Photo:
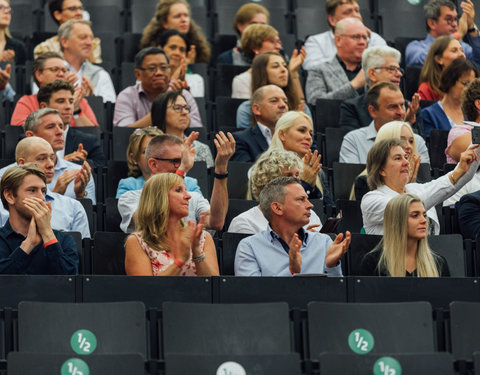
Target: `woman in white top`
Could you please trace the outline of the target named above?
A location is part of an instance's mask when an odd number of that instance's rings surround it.
[[[299,177],[303,169],[303,162],[296,154],[290,151],[278,150],[264,152],[258,159],[252,168],[252,173],[250,181],[252,194],[253,199],[258,200],[260,193],[268,182],[278,177],[282,176]],[[254,234],[266,229],[268,224],[260,209],[260,206],[256,206],[239,215],[233,219],[228,229],[228,232]],[[309,223],[304,229],[312,229],[321,226],[321,222],[317,214],[312,209]]]
[[[410,164],[402,146],[404,141],[397,139],[387,139],[374,144],[367,156],[367,181],[371,190],[362,198],[361,205],[364,227],[367,234],[383,234],[383,227],[384,211],[387,204],[392,198],[400,194],[409,193],[417,195],[422,199],[429,218],[433,223],[432,227],[435,234],[440,234],[440,224],[435,210],[435,206],[451,196],[469,181],[473,176],[478,167],[478,155],[476,149],[478,145],[472,146],[463,153],[455,170],[430,182],[422,184],[416,183],[408,183],[410,172]]]

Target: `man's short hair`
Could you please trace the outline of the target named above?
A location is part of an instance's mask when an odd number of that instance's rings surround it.
[[[265,186],[261,192],[259,198],[261,211],[269,223],[270,223],[273,217],[273,212],[270,205],[274,202],[284,203],[287,192],[286,186],[292,184],[302,184],[298,178],[290,177],[286,177],[282,176],[274,179],[265,185]]]
[[[46,177],[44,171],[40,168],[34,163],[26,163],[26,164],[15,166],[8,169],[6,171],[3,175],[0,181],[0,188],[1,200],[3,205],[6,210],[9,210],[8,202],[6,200],[4,196],[4,191],[9,191],[15,196],[17,195],[18,189],[21,185],[25,177],[32,174],[38,176],[46,185]]]
[[[367,95],[367,106],[372,106],[376,109],[378,109],[378,100],[380,96],[381,90],[384,88],[388,88],[389,90],[396,91],[400,91],[400,87],[390,82],[384,81],[383,81],[376,84],[369,89]]]
[[[63,59],[62,55],[56,52],[50,51],[48,51],[38,56],[33,62],[32,68],[32,72],[33,78],[38,87],[39,83],[36,78],[35,73],[38,71],[42,71],[44,68],[46,61],[52,58],[58,58],[62,60],[64,60]]]
[[[367,85],[371,85],[370,79],[368,75],[368,71],[373,68],[382,67],[385,63],[385,59],[388,57],[392,57],[396,59],[399,64],[401,60],[401,53],[397,50],[391,47],[387,46],[376,46],[374,47],[370,47],[365,50],[362,55],[362,69],[363,69]]]
[[[146,47],[142,49],[135,55],[134,64],[135,69],[141,69],[144,60],[147,55],[153,55],[160,54],[164,55],[166,59],[168,64],[170,64],[170,62],[169,58],[163,49],[156,47]]]
[[[251,104],[261,104],[264,99],[265,95],[265,91],[270,87],[273,85],[266,85],[257,89],[252,95],[251,100]]]
[[[48,104],[50,100],[52,95],[57,92],[63,90],[70,91],[73,96],[75,92],[74,86],[70,82],[63,80],[57,79],[42,86],[39,90],[37,96],[38,103],[46,103]]]
[[[431,31],[429,27],[427,21],[430,19],[437,20],[441,14],[441,7],[443,6],[447,7],[452,10],[455,10],[456,8],[455,4],[449,0],[431,0],[424,5],[424,14],[426,25],[427,32]]]
[[[155,152],[158,157],[159,154],[157,153],[160,149],[160,155],[164,146],[169,145],[184,145],[183,140],[177,136],[169,134],[161,134],[163,135],[158,135],[152,138],[145,151],[145,157],[147,161],[152,157]]]
[[[476,106],[475,103],[476,100],[480,100],[480,79],[476,78],[466,87],[462,94],[461,105],[463,113],[467,121],[471,121],[476,122],[479,115],[479,111]]]
[[[63,4],[64,0],[49,0],[48,6],[52,18],[57,25],[59,24],[58,20],[54,17],[54,13],[55,11],[62,12],[63,8]]]
[[[40,120],[45,116],[51,114],[56,114],[60,116],[60,112],[58,110],[51,108],[46,108],[40,109],[33,112],[27,117],[23,126],[24,130],[24,132],[28,131],[32,131],[33,133],[37,133],[38,128],[42,121]]]
[[[72,19],[67,21],[61,25],[60,26],[58,30],[58,39],[60,43],[60,47],[62,52],[64,51],[61,41],[61,39],[64,39],[69,40],[70,38],[75,24],[83,24],[88,26],[91,28],[92,24],[90,21],[84,20],[83,20]]]

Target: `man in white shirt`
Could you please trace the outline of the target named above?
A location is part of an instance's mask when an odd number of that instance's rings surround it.
[[[305,46],[307,54],[302,68],[308,70],[324,62],[329,61],[334,57],[337,51],[334,41],[334,36],[333,32],[337,22],[344,18],[349,17],[357,18],[363,20],[360,11],[359,6],[356,0],[326,0],[326,12],[328,16],[328,22],[331,30],[326,31],[322,33],[309,36],[305,42]],[[370,40],[369,47],[375,46],[386,45],[385,40],[379,35],[370,31]]]

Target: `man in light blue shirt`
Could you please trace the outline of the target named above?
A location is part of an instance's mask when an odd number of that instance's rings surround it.
[[[260,195],[260,209],[269,223],[266,230],[244,239],[239,243],[235,258],[235,276],[290,276],[297,273],[308,274],[318,274],[325,273],[329,276],[342,276],[340,259],[347,250],[350,243],[350,232],[346,232],[343,242],[343,234],[339,234],[333,242],[328,235],[314,232],[305,231],[302,227],[309,222],[310,211],[313,206],[309,201],[306,193],[298,179],[291,177],[279,177],[269,182],[262,191]]]
[[[81,203],[74,199],[53,192],[47,187],[45,198],[46,202],[50,202],[52,210],[51,221],[52,228],[58,230],[81,232],[82,238],[90,238],[90,233],[88,219],[84,208]],[[19,142],[16,148],[16,158],[18,166],[28,163],[34,163],[45,172],[46,179],[46,183],[49,184],[53,178],[54,172],[55,155],[49,143],[43,139],[38,137],[27,137]],[[2,206],[0,209],[0,226],[4,226],[8,220],[9,216],[9,212]]]

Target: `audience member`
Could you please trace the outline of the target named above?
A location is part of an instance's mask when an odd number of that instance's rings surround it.
[[[252,3],[248,3],[241,6],[238,10],[233,21],[233,28],[238,38],[237,41],[237,45],[232,49],[227,50],[221,53],[217,58],[216,64],[240,65],[247,66],[251,65],[251,58],[247,57],[242,47],[241,38],[244,30],[251,24],[269,24],[270,18],[270,14],[268,10],[260,4]]]
[[[75,73],[77,79],[74,86],[80,86],[84,90],[85,96],[93,95],[102,97],[104,102],[110,102],[114,103],[116,99],[116,95],[112,80],[108,72],[100,66],[92,64],[88,60],[91,53],[93,40],[93,34],[90,21],[78,20],[72,19],[62,24],[58,30],[58,36],[66,64],[71,73]]]
[[[260,156],[252,168],[251,178],[249,184],[251,188],[251,196],[257,201],[261,191],[269,181],[281,176],[293,177],[298,178],[303,169],[303,162],[294,152],[276,149],[276,150],[267,151]],[[254,234],[266,229],[269,224],[263,215],[259,205],[248,210],[233,218],[227,232]],[[320,219],[314,211],[311,211],[310,222],[303,227],[307,230],[322,226]]]
[[[390,200],[385,208],[383,224],[383,238],[375,248],[364,256],[361,265],[361,276],[380,276],[403,277],[407,276],[422,277],[441,277],[450,276],[450,272],[445,258],[437,254],[430,249],[427,238],[428,230],[428,221],[427,214],[422,201],[418,196],[411,194],[401,194]]]
[[[363,51],[367,48],[369,43],[368,30],[359,19],[347,17],[337,22],[335,29],[335,34],[334,41],[337,49],[337,53],[332,59],[328,61],[310,68],[306,84],[306,91],[307,101],[314,105],[317,99],[339,99],[343,100],[363,94],[365,83],[365,77],[361,65]]]
[[[82,238],[90,238],[89,224],[85,210],[81,203],[76,200],[51,191],[47,186],[45,197],[45,201],[51,205],[52,214],[51,219],[51,227],[57,230],[81,232]],[[28,163],[35,163],[45,173],[46,183],[48,185],[54,177],[55,154],[49,143],[43,139],[38,137],[26,137],[17,144],[15,157],[18,166]],[[0,225],[3,227],[8,220],[9,212],[0,206]]]
[[[159,94],[166,92],[169,88],[171,73],[168,57],[164,51],[156,47],[147,47],[138,52],[135,57],[135,76],[138,82],[134,85],[126,88],[118,94],[118,99],[115,105],[115,109],[113,121],[113,126],[128,127],[145,127],[152,126],[151,111],[151,107],[154,100]],[[203,127],[198,107],[192,95],[186,90],[182,90],[182,94],[186,100],[191,109],[191,120],[190,127]]]
[[[478,30],[474,22],[475,11],[473,2],[469,0],[462,1],[460,5],[463,11],[462,16],[459,21],[455,5],[451,0],[430,0],[424,6],[424,10],[427,33],[426,39],[422,40],[412,41],[407,45],[405,55],[407,66],[419,66],[423,65],[430,47],[437,37],[448,35],[453,36],[459,40],[464,53],[476,66],[480,65],[480,56],[479,52],[480,44]],[[466,42],[461,41],[465,38]]]
[[[369,47],[363,52],[362,59],[362,69],[365,75],[366,85],[369,88],[382,81],[391,82],[399,87],[404,72],[400,65],[401,56],[400,52],[395,49],[388,46],[379,46],[377,47]],[[339,126],[350,129],[356,129],[368,126],[371,122],[372,118],[368,110],[367,99],[367,92],[356,97],[345,100],[340,107],[340,115]],[[416,93],[412,99],[412,104],[405,100],[405,108],[409,108],[405,116],[405,120],[413,125],[417,121],[419,122],[416,127],[421,129],[421,116],[416,116],[419,106],[419,97]]]
[[[277,86],[273,85],[267,85],[261,87],[254,92],[251,100],[252,106],[252,112],[256,122],[256,126],[240,131],[234,133],[234,137],[236,141],[236,151],[232,158],[232,161],[250,162],[254,162],[260,154],[267,150],[271,142],[276,123],[283,113],[288,112],[288,100],[283,90]]]
[[[87,198],[91,199],[93,204],[96,204],[95,186],[94,181],[91,177],[91,169],[89,165],[86,161],[81,165],[75,164],[57,156],[54,168],[54,175],[52,181],[48,184],[48,188],[52,191],[72,198]],[[23,127],[24,127],[26,137],[36,136],[45,139],[51,146],[54,152],[62,150],[65,144],[63,128],[63,122],[57,109],[45,108],[33,112],[28,116]],[[9,167],[17,165],[15,163],[0,169],[0,177]]]
[[[191,198],[189,202],[189,219],[198,222],[202,212],[210,211],[205,220],[205,224],[207,228],[218,230],[222,229],[228,208],[227,173],[228,161],[235,152],[235,141],[230,133],[226,136],[222,131],[216,135],[214,142],[217,149],[217,155],[215,161],[215,167],[214,182],[211,197],[211,208],[208,201],[200,193],[190,192]],[[193,132],[183,141],[179,138],[169,134],[157,136],[151,140],[147,148],[145,156],[152,175],[163,173],[176,173],[183,178],[193,166],[195,150],[192,146],[193,141],[198,137],[198,132]],[[118,208],[122,218],[121,229],[125,232],[129,232],[135,226],[136,214],[141,190],[127,191],[119,197]]]
[[[32,68],[32,76],[37,88],[42,86],[55,80],[66,80],[73,84],[76,82],[76,76],[73,74],[68,75],[69,70],[65,67],[63,58],[56,52],[46,52],[35,59]],[[98,126],[98,122],[94,113],[84,96],[84,90],[80,87],[76,87],[74,95],[74,112],[76,117],[72,117],[69,125],[73,127],[78,126],[93,125]],[[18,100],[11,118],[11,125],[17,125],[22,126],[30,113],[41,108],[37,99],[37,94],[32,95],[24,95]]]
[[[117,199],[124,193],[128,191],[142,189],[146,181],[151,176],[151,172],[147,162],[146,153],[146,149],[152,138],[158,135],[163,135],[162,131],[155,127],[137,128],[130,136],[126,152],[126,156],[128,168],[128,177],[120,180],[119,183],[116,194]],[[188,192],[188,183],[190,177],[185,176],[185,182]]]
[[[459,228],[464,240],[467,239],[476,240],[476,238],[480,232],[480,190],[478,190],[467,194],[466,194],[461,197],[456,205],[458,220]]]
[[[418,91],[421,99],[424,100],[436,101],[441,99],[445,93],[440,90],[440,82],[442,71],[452,63],[456,59],[461,58],[466,59],[459,41],[454,38],[449,36],[443,36],[436,39],[432,44],[429,50],[424,64],[420,73],[420,84]]]
[[[74,95],[75,91],[73,87],[69,82],[61,80],[56,80],[42,86],[39,91],[37,98],[41,108],[53,108],[58,110],[62,119],[64,126],[65,147],[61,150],[57,151],[57,156],[69,161],[82,162],[88,158],[92,160],[96,166],[103,166],[105,163],[105,158],[101,144],[97,136],[85,132],[76,128],[70,128],[69,125],[74,117]],[[82,118],[78,117],[77,125],[80,126],[80,123],[85,122],[85,126],[91,126],[87,117],[82,114]]]
[[[422,110],[422,116],[425,136],[430,136],[431,129],[449,130],[457,124],[462,124],[464,120],[464,116],[461,107],[461,97],[464,90],[474,79],[478,77],[478,72],[474,65],[468,60],[459,58],[455,60],[443,71],[440,81],[440,89],[444,94],[441,100]]]
[[[79,0],[49,0],[48,4],[51,17],[59,26],[71,19],[80,20],[83,18],[83,3]],[[52,52],[61,53],[61,49],[58,37],[58,35],[55,35],[38,44],[34,49],[34,59],[37,59],[41,55],[47,52]],[[102,63],[101,52],[101,40],[95,36],[92,41],[92,46],[89,58],[87,59],[94,64],[98,64]]]
[[[200,221],[196,223],[190,220],[186,226],[182,219],[189,215],[189,201],[191,196],[186,190],[183,179],[175,173],[160,173],[149,179],[143,188],[138,207],[135,232],[128,236],[125,245],[125,267],[127,275],[142,276],[219,276],[219,272],[215,246],[211,235],[204,230],[205,218],[205,212],[201,216]]]
[[[350,235],[348,231],[343,241],[343,234],[339,234],[333,242],[328,235],[324,234],[305,231],[302,227],[309,222],[313,205],[309,202],[306,194],[298,179],[291,177],[280,177],[271,181],[265,186],[260,194],[260,208],[268,223],[267,229],[244,239],[239,243],[235,257],[235,276],[289,276],[294,274],[325,273],[330,276],[342,276],[340,261],[341,257],[347,250],[350,243]]]
[[[185,88],[195,97],[205,97],[205,83],[203,78],[200,74],[192,72],[186,63],[187,53],[189,46],[189,42],[184,34],[175,29],[168,29],[161,33],[156,42],[156,46],[164,50],[168,57],[170,62],[170,67],[172,72],[170,81],[180,86],[179,89]]]
[[[12,14],[12,9],[10,4],[10,0],[0,0],[0,12],[2,16],[0,19],[0,61],[11,61],[18,65],[25,65],[25,61],[27,60],[27,51],[24,43],[20,40],[13,37],[12,36],[9,30]]]
[[[208,41],[200,27],[191,18],[190,4],[185,0],[159,0],[154,16],[143,31],[140,47],[143,48],[155,45],[155,39],[166,29],[176,29],[186,35],[191,44],[190,48],[187,55],[187,64],[198,63],[209,63],[211,51]]]
[[[311,119],[312,116],[309,108],[305,103],[303,92],[298,76],[297,69],[301,66],[296,64],[292,72],[290,71],[284,58],[278,52],[265,52],[255,58],[251,68],[252,74],[251,94],[261,87],[270,84],[275,85],[283,89],[288,100],[289,109],[304,110]],[[252,116],[251,101],[244,101],[237,109],[237,127],[247,129],[251,123]],[[298,64],[302,58],[297,58]]]
[[[356,0],[327,0],[325,4],[327,19],[330,29],[320,34],[311,35],[306,39],[305,44],[307,55],[302,67],[307,70],[311,69],[318,65],[331,60],[335,57],[337,50],[334,40],[334,33],[337,22],[345,18],[350,17],[357,18],[362,22],[362,17],[359,6]],[[370,39],[368,47],[385,46],[386,42],[381,36],[374,32],[367,30]],[[303,22],[300,19],[296,22]]]
[[[282,42],[279,38],[278,33],[271,25],[255,24],[246,28],[242,36],[242,45],[246,54],[254,62],[259,56],[269,52],[275,52],[283,57],[285,67],[287,67],[287,59],[281,55],[282,49]],[[252,74],[253,66],[261,67],[265,70],[266,61],[260,65],[252,64],[252,67],[244,72],[234,77],[232,84],[232,98],[240,98],[249,99],[254,90],[259,87],[256,81],[260,78],[266,79],[268,74],[264,70],[261,77]],[[299,78],[298,70],[305,58],[305,48],[299,50],[295,49],[288,64],[288,77],[293,83],[299,97],[304,97],[303,92]]]
[[[45,173],[35,165],[30,164],[10,168],[4,173],[0,182],[1,199],[4,208],[9,211],[9,218],[7,222],[0,230],[0,274],[7,274],[73,275],[77,274],[79,261],[76,244],[73,238],[68,234],[52,229],[51,224],[51,206],[45,202],[46,184]]]
[[[282,115],[275,126],[275,130],[269,150],[279,149],[293,152],[303,160],[303,171],[301,175],[301,183],[310,199],[323,199],[326,205],[335,205],[328,190],[328,181],[321,169],[322,165],[320,162],[321,156],[316,149],[312,154],[311,150],[313,142],[313,124],[311,119],[303,112],[291,111]]]
[[[182,139],[185,139],[185,132],[190,124],[190,108],[180,91],[168,91],[157,96],[152,105],[151,112],[151,116],[153,125],[159,128],[163,133],[175,135]],[[192,145],[195,149],[195,161],[205,161],[208,169],[214,166],[213,158],[209,146],[195,139]]]
[[[361,202],[361,206],[364,228],[367,234],[383,234],[383,221],[385,207],[392,198],[405,192],[418,195],[422,200],[431,223],[430,227],[432,233],[439,234],[440,226],[436,211],[435,206],[454,194],[472,178],[478,168],[478,155],[475,146],[462,153],[461,159],[455,170],[432,181],[424,184],[414,183],[408,183],[409,175],[409,162],[405,152],[401,146],[403,141],[396,139],[388,139],[379,142],[372,147],[368,153],[367,162],[367,180],[371,191],[364,195]]]
[[[368,110],[373,120],[368,126],[354,130],[346,134],[341,145],[339,159],[341,163],[348,163],[365,164],[367,157],[367,153],[374,143],[378,131],[385,123],[393,121],[405,121],[405,103],[404,98],[398,86],[390,82],[383,81],[373,86],[367,93],[367,100]],[[430,163],[428,151],[425,142],[421,136],[414,134],[419,153],[424,163]]]

